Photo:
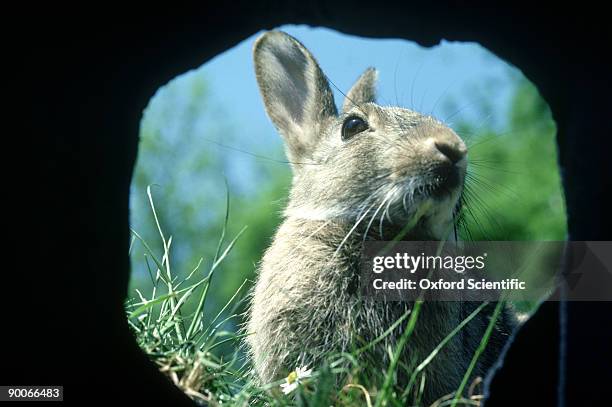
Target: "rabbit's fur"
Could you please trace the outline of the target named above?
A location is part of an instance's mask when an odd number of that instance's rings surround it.
[[[262,35],[254,45],[255,72],[267,112],[283,139],[293,171],[293,181],[284,219],[260,264],[258,280],[253,291],[247,326],[247,343],[258,377],[265,383],[281,378],[295,368],[306,364],[315,368],[326,354],[357,348],[381,335],[413,305],[406,302],[384,302],[362,297],[359,290],[360,258],[364,239],[391,240],[404,225],[418,217],[418,222],[404,240],[438,240],[446,238],[453,225],[453,216],[458,209],[467,160],[465,144],[453,131],[433,118],[405,109],[375,105],[376,70],[369,68],[356,82],[344,101],[342,112],[338,113],[328,82],[312,55],[300,42],[285,33],[272,31]],[[489,310],[479,315],[445,346],[428,367],[424,403],[456,390],[488,323]],[[402,358],[405,364],[419,363],[479,304],[471,302],[428,302],[422,307],[417,324]],[[504,312],[474,374],[482,375],[496,358],[512,327],[510,312]],[[393,348],[406,323],[361,357],[370,364],[375,376],[382,378],[389,362],[387,347]],[[455,156],[454,173],[458,180],[455,184],[437,185],[439,163],[449,159],[441,151]],[[367,122],[367,129],[344,141],[342,137],[343,122],[354,115]]]

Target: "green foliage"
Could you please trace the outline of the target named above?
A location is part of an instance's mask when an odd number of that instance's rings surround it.
[[[280,215],[283,207],[282,203],[288,192],[290,179],[288,173],[281,172],[270,177],[266,183],[260,186],[263,188],[252,197],[244,198],[234,204],[232,211],[230,233],[234,233],[242,225],[248,226],[243,238],[236,244],[235,255],[223,265],[223,272],[229,282],[222,288],[220,294],[225,296],[235,291],[236,286],[230,282],[237,282],[244,278],[253,278],[257,264],[266,248],[270,245],[273,234],[280,221]],[[278,197],[275,201],[272,197]]]
[[[557,162],[555,135],[556,129],[547,106],[533,85],[525,81],[518,84],[509,116],[509,132],[500,135],[489,129],[478,129],[467,123],[460,124],[457,129],[459,134],[474,135],[466,138],[470,147],[468,173],[466,184],[465,226],[462,237],[473,240],[564,240],[566,236],[566,222],[564,202]]]

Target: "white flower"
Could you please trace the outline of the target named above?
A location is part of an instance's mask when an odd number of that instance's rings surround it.
[[[296,368],[296,370],[291,372],[286,378],[286,382],[280,385],[284,394],[288,394],[297,388],[299,384],[301,384],[303,380],[311,376],[312,369],[307,369],[307,366],[300,368]]]

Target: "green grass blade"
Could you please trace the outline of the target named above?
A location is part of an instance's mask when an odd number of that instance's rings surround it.
[[[423,371],[425,368],[448,342],[479,313],[482,312],[480,311],[490,303],[484,302],[447,335],[434,349],[427,358],[413,370],[408,384],[405,390],[402,395],[402,398],[406,398],[419,373]]]
[[[505,306],[505,301],[499,301],[497,304],[493,314],[479,345],[475,352],[473,357],[463,378],[452,402],[451,407],[455,407],[462,397],[463,391],[479,358],[484,351],[488,342],[494,327],[501,312]]]
[[[399,340],[395,350],[392,355],[391,361],[385,375],[385,380],[380,393],[377,397],[376,402],[377,407],[387,405],[388,399],[396,369],[398,363],[402,352],[405,346],[412,334],[415,328],[421,306],[424,301],[420,300],[415,302],[406,328]]]
[[[204,307],[210,284],[207,284],[204,288],[192,320],[190,325],[187,331],[186,336],[187,340],[190,340],[192,338],[196,326]],[[225,258],[232,249],[237,241],[247,228],[245,225],[241,230],[236,236],[228,245],[221,256],[216,260],[212,266],[207,278],[211,281],[215,271],[219,265]]]
[[[150,301],[148,301],[137,308],[129,314],[129,318],[134,318],[141,314],[153,306],[162,302],[169,299],[171,297],[176,295],[176,293],[170,293],[161,296]]]
[[[378,337],[371,342],[364,346],[356,350],[355,353],[358,354],[362,353],[370,349],[383,340],[405,320],[410,314],[412,310],[408,310],[384,332]]]

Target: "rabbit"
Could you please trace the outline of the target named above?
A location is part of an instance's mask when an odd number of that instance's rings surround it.
[[[259,37],[253,47],[255,74],[266,112],[282,137],[293,177],[288,200],[281,223],[259,265],[257,280],[251,293],[246,325],[246,345],[257,379],[264,383],[280,380],[300,365],[315,367],[328,355],[354,349],[379,337],[414,305],[408,302],[386,302],[359,295],[359,267],[364,240],[389,240],[410,221],[415,224],[402,240],[441,240],[447,237],[458,211],[467,164],[467,146],[455,132],[434,118],[403,108],[382,106],[375,103],[377,71],[368,67],[345,96],[341,112],[337,110],[329,82],[311,53],[298,40],[283,32],[270,30]],[[444,347],[428,366],[422,402],[429,403],[457,389],[488,324],[492,309],[486,308]],[[402,354],[402,362],[411,366],[422,361],[479,304],[468,302],[427,302],[422,306],[416,327]],[[473,373],[483,376],[496,360],[514,325],[511,311],[505,308],[496,324],[488,346]],[[380,383],[389,364],[388,348],[394,349],[406,321],[359,358],[371,367],[374,382]],[[398,383],[406,385],[406,374],[399,374]]]

